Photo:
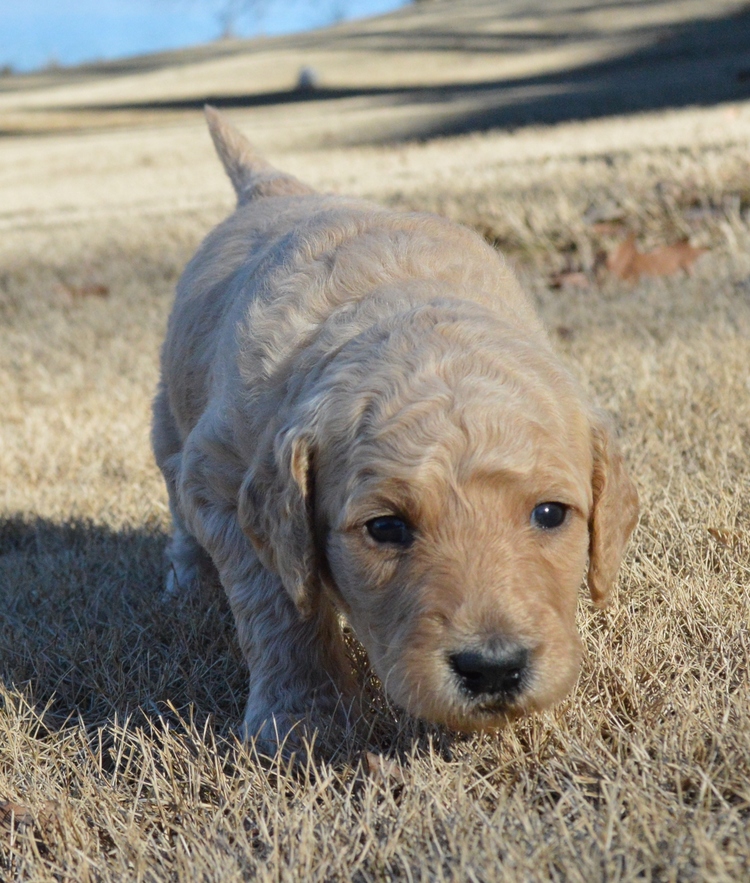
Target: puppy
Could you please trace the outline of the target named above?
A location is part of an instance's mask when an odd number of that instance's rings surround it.
[[[228,596],[251,679],[243,732],[273,745],[304,719],[314,725],[347,708],[356,691],[341,634],[341,617],[347,619],[391,699],[414,715],[462,730],[493,728],[523,714],[549,706],[568,692],[577,677],[581,644],[574,623],[578,591],[588,559],[588,586],[595,604],[606,603],[637,516],[637,496],[609,427],[552,350],[542,325],[503,258],[472,232],[433,215],[392,211],[360,200],[320,194],[259,158],[246,140],[211,108],[206,110],[213,141],[238,197],[237,210],[208,236],[180,279],[161,357],[161,380],[154,404],[153,448],[168,489],[174,525],[168,591],[182,591],[195,581],[207,552]]]

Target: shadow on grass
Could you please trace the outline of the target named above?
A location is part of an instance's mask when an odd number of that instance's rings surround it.
[[[718,103],[750,98],[750,8],[732,14],[671,25],[652,25],[634,29],[626,35],[631,49],[599,61],[532,76],[464,83],[446,82],[438,85],[346,88],[332,84],[312,90],[295,89],[240,95],[205,94],[187,99],[110,104],[75,108],[90,111],[173,111],[200,110],[205,102],[221,108],[249,108],[322,102],[324,112],[345,113],[344,100],[365,99],[373,106],[412,106],[420,111],[406,123],[385,124],[382,135],[362,134],[363,141],[436,137],[517,125],[557,123],[568,120]],[[468,33],[428,30],[420,31],[366,31],[360,34],[345,34],[332,42],[332,49],[362,48],[377,52],[462,50],[468,53],[520,53],[547,48],[556,50],[575,40],[583,49],[592,32],[561,30],[544,35],[495,32]],[[298,37],[299,49],[314,48],[310,35]]]
[[[173,602],[162,600],[166,534],[159,529],[135,528],[116,530],[81,519],[62,523],[16,516],[0,522],[0,681],[11,695],[22,694],[38,721],[34,731],[54,733],[70,722],[81,722],[88,730],[111,727],[127,718],[134,725],[156,733],[166,727],[184,730],[185,720],[198,730],[207,725],[219,737],[230,737],[241,720],[247,692],[247,677],[228,604],[220,587],[207,585]],[[352,756],[366,746],[407,754],[416,745],[432,745],[447,754],[455,738],[439,729],[410,719],[389,707],[377,685],[370,681],[365,692],[371,713],[339,746],[327,745],[325,755]],[[363,673],[367,667],[360,648],[352,654]]]
[[[37,708],[46,708],[45,721],[52,728],[73,717],[95,727],[114,717],[162,715],[170,704],[179,710],[193,707],[203,720],[214,715],[220,726],[239,720],[246,684],[245,668],[236,643],[231,615],[222,592],[210,587],[166,605],[161,598],[166,537],[162,531],[139,528],[117,530],[80,519],[61,524],[39,519],[15,517],[0,522],[0,677],[8,689],[23,691]]]

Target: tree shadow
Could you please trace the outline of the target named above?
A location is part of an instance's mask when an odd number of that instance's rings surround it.
[[[241,720],[247,695],[247,670],[237,642],[232,614],[220,585],[207,584],[177,599],[165,601],[162,593],[167,535],[159,528],[138,527],[118,529],[80,519],[63,523],[18,515],[0,521],[0,686],[5,688],[5,701],[30,707],[35,722],[32,728],[38,738],[58,732],[72,722],[83,724],[87,731],[105,730],[110,736],[124,720],[156,737],[165,730],[200,732],[207,724],[215,736],[232,739]],[[365,746],[406,756],[414,746],[438,746],[446,753],[457,737],[439,728],[415,720],[393,708],[369,673],[362,649],[353,645],[353,661],[362,676],[368,714],[351,732],[331,741],[321,731],[318,741],[325,755],[348,764]]]
[[[180,710],[192,709],[204,719],[214,715],[219,722],[235,723],[239,719],[246,689],[245,667],[236,643],[231,615],[222,591],[210,586],[166,604],[162,597],[166,535],[158,528],[125,528],[117,530],[82,519],[59,524],[45,519],[16,516],[0,521],[0,679],[8,690],[22,692],[37,709],[45,709],[44,723],[53,729],[70,719],[80,719],[88,726],[98,726],[114,719],[160,717],[170,707]]]
[[[322,114],[347,114],[353,99],[365,100],[371,107],[414,107],[415,115],[384,122],[381,133],[368,130],[348,141],[367,142],[436,137],[502,127],[555,123],[629,113],[699,105],[706,106],[750,97],[750,7],[731,14],[678,24],[644,26],[627,34],[630,49],[601,60],[536,75],[465,83],[448,82],[425,86],[338,87],[332,84],[309,90],[293,89],[238,95],[206,93],[195,98],[108,104],[75,108],[90,111],[175,111],[198,110],[207,102],[221,108],[254,108],[319,102]],[[581,30],[558,31],[549,35],[421,30],[400,31],[393,29],[344,34],[336,41],[336,48],[365,48],[380,52],[456,50],[487,53],[518,52],[556,47],[581,40],[586,36]],[[300,48],[313,45],[309,34],[297,39]]]

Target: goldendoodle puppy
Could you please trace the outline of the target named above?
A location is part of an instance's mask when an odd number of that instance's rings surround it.
[[[473,233],[436,216],[392,211],[363,201],[320,194],[259,158],[245,139],[209,107],[207,114],[214,143],[237,193],[238,209],[209,235],[183,273],[163,348],[161,382],[154,405],[153,446],[168,488],[174,522],[168,590],[174,594],[196,580],[202,559],[213,562],[229,598],[251,678],[244,733],[273,743],[303,719],[313,725],[345,712],[356,690],[341,633],[341,618],[348,620],[390,698],[416,716],[465,730],[499,726],[513,717],[548,706],[568,692],[578,672],[580,645],[574,622],[578,590],[588,561],[588,585],[595,603],[606,601],[637,516],[637,497],[605,418],[595,410],[553,350],[534,311],[502,257]]]

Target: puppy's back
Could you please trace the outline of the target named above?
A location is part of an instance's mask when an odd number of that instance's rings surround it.
[[[162,354],[163,376],[169,390],[170,405],[183,439],[190,431],[212,397],[210,390],[241,371],[244,385],[262,382],[340,308],[360,302],[386,286],[401,288],[405,307],[439,296],[474,302],[544,340],[545,336],[534,311],[503,258],[473,232],[434,215],[393,211],[362,200],[319,194],[292,176],[279,171],[259,157],[248,141],[211,108],[205,109],[217,152],[238,196],[237,210],[208,235],[180,279]]]

